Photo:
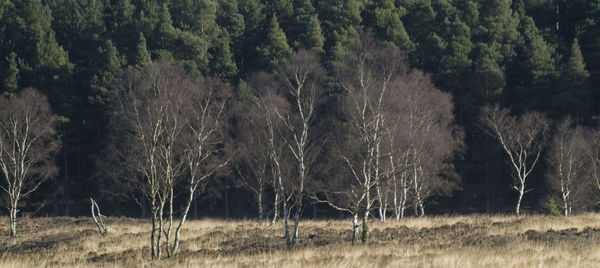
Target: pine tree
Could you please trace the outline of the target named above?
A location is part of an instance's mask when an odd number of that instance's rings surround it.
[[[521,19],[522,35],[525,47],[524,51],[526,55],[527,61],[525,65],[530,71],[533,79],[536,80],[542,79],[555,74],[555,62],[553,57],[554,49],[546,42],[536,26],[532,18],[528,16],[526,16]]]
[[[440,71],[436,78],[436,85],[452,92],[456,92],[464,88],[464,81],[467,80],[470,73],[473,62],[470,57],[472,51],[474,46],[470,39],[471,35],[469,26],[456,17],[454,21],[449,24],[447,46],[441,58]]]
[[[477,1],[473,0],[457,0],[456,5],[458,9],[461,14],[461,18],[469,27],[473,28],[477,26],[479,26],[479,15],[480,15]]]
[[[319,0],[317,9],[319,17],[321,21],[324,34],[326,40],[325,45],[326,50],[337,45],[340,41],[343,45],[348,43],[356,37],[361,27],[362,18],[360,13],[362,4],[359,0]]]
[[[211,62],[210,66],[212,75],[217,76],[223,81],[231,83],[235,82],[234,80],[237,75],[238,70],[234,61],[233,60],[233,55],[230,50],[229,39],[227,31],[223,29],[223,34],[218,37],[215,41],[210,51],[211,58]]]
[[[518,28],[519,24],[519,14],[511,9],[511,1],[505,0],[485,0],[480,3],[482,8],[481,15],[481,24],[484,30],[480,31],[482,36],[477,37],[477,41],[487,44],[498,51],[496,60],[499,62],[503,62],[512,57],[515,56],[515,44],[519,36]]]
[[[173,26],[171,17],[167,3],[163,3],[162,7],[160,11],[159,21],[157,25],[155,30],[156,44],[158,48],[166,50],[174,50],[174,43],[177,37],[177,31]]]
[[[586,69],[586,65],[582,54],[578,39],[576,37],[572,43],[569,58],[567,63],[563,70],[563,76],[569,81],[576,83],[582,83],[589,78],[590,74]]]
[[[324,43],[324,36],[323,36],[319,20],[315,13],[310,19],[307,25],[306,32],[304,36],[304,47],[313,52],[320,54],[324,53],[323,47]]]
[[[293,45],[296,48],[303,46],[306,37],[307,29],[312,26],[308,24],[313,23],[312,27],[315,27],[314,22],[311,21],[315,15],[315,9],[312,4],[310,0],[294,0],[293,4],[294,12],[289,29],[286,31],[288,39]]]
[[[255,71],[258,67],[255,63],[260,61],[260,51],[252,48],[258,48],[265,38],[264,24],[267,24],[264,9],[264,5],[258,0],[247,0],[240,2],[239,9],[244,19],[245,25],[245,31],[238,43],[231,44],[231,49],[234,54],[240,73],[247,73]]]
[[[17,57],[16,53],[12,52],[6,58],[8,68],[4,77],[3,86],[3,95],[10,98],[14,97],[17,92],[18,86],[19,73],[19,69],[17,65]]]
[[[292,0],[268,0],[270,1],[265,1],[267,14],[275,14],[278,18],[279,23],[282,29],[289,31],[291,27],[290,27],[293,22],[292,18],[294,15],[294,8]]]
[[[270,22],[268,27],[266,39],[263,43],[259,50],[262,56],[262,57],[269,69],[273,69],[286,60],[287,60],[292,53],[292,50],[288,44],[286,36],[282,29],[280,28],[278,23],[277,16],[273,15]]]
[[[6,12],[3,17],[2,22],[3,41],[0,41],[1,46],[0,51],[5,51],[7,56],[10,52],[15,52],[19,57],[19,61],[20,87],[25,87],[32,86],[52,90],[65,85],[56,85],[71,74],[73,66],[69,59],[68,54],[62,46],[58,44],[52,25],[52,17],[50,8],[39,0],[32,0],[30,1],[14,1],[10,8],[10,12]]]
[[[396,7],[393,0],[385,0],[383,1],[377,1],[365,8],[366,16],[365,24],[375,29],[378,37],[398,47],[408,53],[414,49],[414,44],[410,39],[408,34],[401,19],[408,11],[403,7]]]
[[[212,36],[216,35],[218,31],[216,22],[217,18],[217,1],[213,0],[179,0],[171,2],[170,9],[172,14],[177,14],[173,16],[173,26],[184,31],[188,31],[198,35],[205,35]]]
[[[138,41],[136,47],[134,60],[132,65],[139,69],[142,69],[147,66],[151,64],[151,58],[147,48],[146,40],[142,32],[140,32],[139,35]]]
[[[487,45],[480,45],[477,55],[474,62],[474,67],[475,71],[471,86],[475,97],[475,102],[480,103],[490,103],[498,100],[504,89],[506,83],[503,70],[498,64],[496,60],[498,51]]]
[[[93,103],[105,104],[107,100],[109,92],[109,87],[114,81],[121,74],[124,61],[120,56],[118,50],[114,45],[111,40],[107,40],[104,46],[99,48],[98,52],[102,55],[98,73],[92,77],[90,84],[93,91],[90,100]]]
[[[231,38],[235,40],[239,37],[244,33],[245,27],[244,17],[240,14],[237,0],[222,0],[224,1],[219,1],[219,5],[217,11],[217,22],[219,26],[227,30]]]
[[[566,63],[562,66],[559,87],[552,99],[552,104],[554,112],[558,115],[570,114],[579,117],[583,117],[589,115],[591,102],[591,93],[588,78],[589,80],[590,74],[586,69],[586,65],[579,45],[578,39],[575,38],[571,46],[570,54]]]

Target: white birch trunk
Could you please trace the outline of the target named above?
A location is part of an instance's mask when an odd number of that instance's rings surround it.
[[[353,229],[352,240],[352,245],[355,245],[357,239],[358,231],[358,215],[356,212],[353,216],[353,221],[352,219],[353,225]]]

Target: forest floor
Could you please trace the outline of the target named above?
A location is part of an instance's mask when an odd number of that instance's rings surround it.
[[[274,225],[260,225],[253,221],[200,220],[187,222],[182,232],[182,242],[178,254],[174,257],[151,262],[149,249],[150,225],[148,220],[125,218],[110,218],[106,220],[109,230],[108,236],[100,236],[91,218],[19,218],[19,235],[12,239],[7,237],[0,239],[0,267],[137,267],[141,266],[164,267],[218,267],[222,266],[251,267],[427,267],[591,267],[600,264],[600,214],[586,214],[566,218],[547,216],[465,216],[410,218],[399,221],[375,222],[370,223],[371,239],[368,244],[351,246],[351,220],[301,221],[299,243],[294,250],[286,250],[281,221]],[[0,233],[8,234],[8,219],[0,217]]]

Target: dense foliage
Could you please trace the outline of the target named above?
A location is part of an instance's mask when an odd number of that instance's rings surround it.
[[[462,184],[452,197],[432,197],[426,205],[437,212],[460,211],[506,212],[511,210],[516,194],[507,186],[512,180],[505,156],[494,139],[482,133],[477,119],[482,107],[496,102],[518,114],[533,110],[545,113],[556,120],[569,115],[578,123],[590,126],[596,125],[600,114],[600,2],[587,0],[267,0],[0,0],[0,90],[6,98],[13,98],[24,88],[35,87],[47,96],[53,110],[59,117],[58,133],[63,145],[56,162],[60,169],[56,180],[46,183],[30,197],[23,210],[52,215],[87,214],[87,198],[94,195],[101,203],[121,205],[107,207],[107,213],[137,215],[139,197],[118,194],[110,173],[100,162],[106,154],[113,85],[127,67],[142,69],[153,61],[164,60],[178,62],[196,79],[216,77],[236,88],[238,102],[248,101],[249,95],[246,79],[258,71],[272,72],[300,48],[317,53],[329,73],[327,100],[318,115],[323,118],[334,117],[339,103],[344,90],[334,77],[352,42],[363,29],[370,29],[380,41],[407,53],[411,66],[429,73],[436,87],[454,96],[454,117],[465,133],[466,150],[454,163]],[[207,213],[218,216],[252,216],[252,195],[246,190],[235,188],[236,172],[221,174],[193,207],[194,215]],[[531,174],[529,185],[533,190],[523,201],[526,209],[542,209],[552,190],[544,175],[544,164]]]

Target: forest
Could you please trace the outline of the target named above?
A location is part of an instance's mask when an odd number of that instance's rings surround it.
[[[152,256],[171,255],[177,250],[180,229],[187,217],[256,218],[260,221],[284,220],[287,247],[295,246],[300,220],[312,218],[351,218],[354,228],[352,239],[368,240],[368,219],[402,218],[429,214],[512,213],[545,213],[569,215],[598,209],[600,198],[600,1],[590,0],[164,0],[0,0],[0,171],[3,213],[9,214],[12,235],[17,232],[16,219],[21,216],[88,216],[91,201],[106,215],[152,218]],[[163,232],[167,247],[159,246]]]

